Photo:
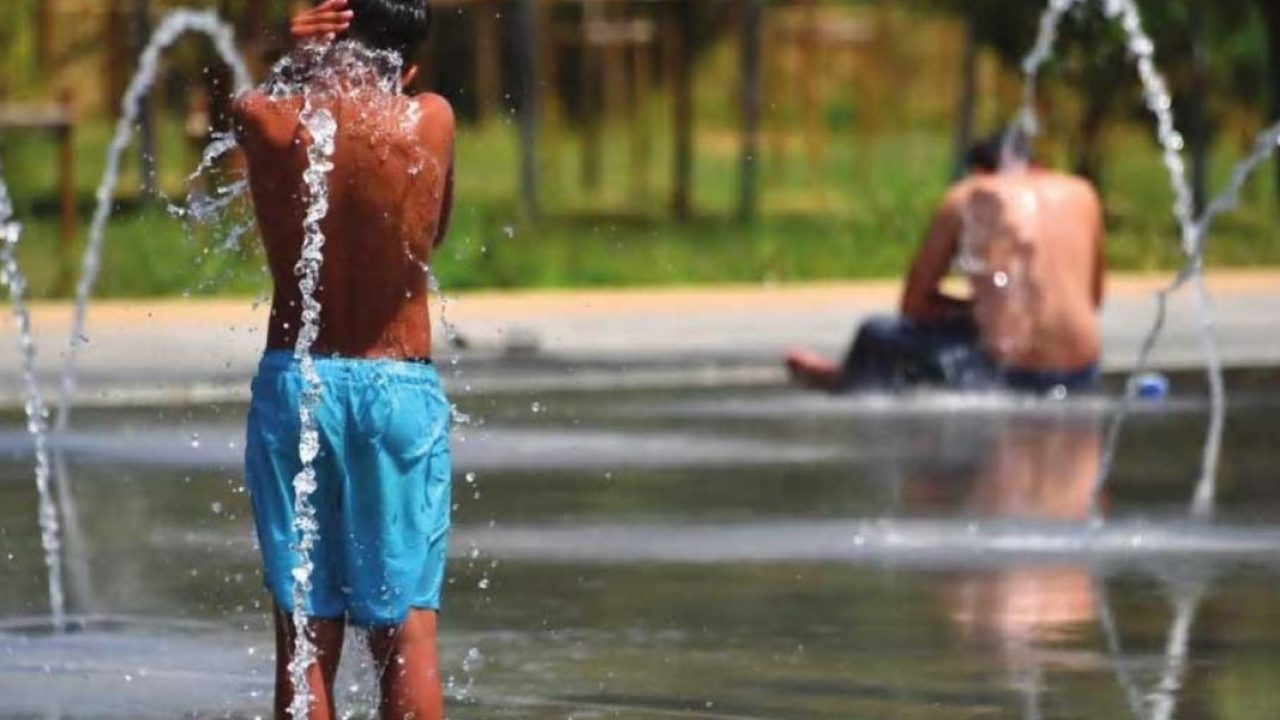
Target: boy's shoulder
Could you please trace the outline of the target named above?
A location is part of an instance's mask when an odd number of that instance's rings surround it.
[[[418,137],[429,146],[443,152],[452,152],[456,129],[456,120],[453,109],[448,101],[442,96],[432,93],[423,93],[411,99],[419,108]]]
[[[290,141],[296,129],[301,105],[300,100],[293,98],[274,98],[257,89],[253,89],[240,94],[233,102],[232,113],[237,135],[242,140],[260,139],[276,143]]]
[[[440,95],[428,92],[414,96],[413,101],[418,105],[425,128],[446,129],[452,131],[456,122],[453,108],[446,98]]]

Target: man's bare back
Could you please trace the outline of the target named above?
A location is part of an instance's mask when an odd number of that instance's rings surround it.
[[[843,364],[804,350],[791,351],[785,361],[793,378],[808,385],[833,391],[856,389],[884,390],[919,384],[941,384],[959,389],[999,387],[1034,393],[1089,390],[1097,385],[1101,338],[1098,315],[1104,284],[1104,230],[1100,199],[1090,184],[1082,179],[1047,171],[997,172],[994,159],[979,164],[972,175],[951,187],[932,221],[906,279],[899,316],[874,316],[863,322]],[[968,297],[952,296],[943,283],[957,270],[967,276],[971,290]]]
[[[952,187],[931,227],[909,275],[901,306],[905,316],[926,323],[969,313],[978,327],[983,350],[1002,366],[1034,371],[1070,371],[1098,362],[1101,346],[1098,310],[1103,294],[1103,222],[1100,200],[1091,185],[1081,178],[1047,171],[976,174]],[[970,302],[960,302],[940,291],[943,279],[957,266],[968,276],[973,291]]]
[[[1043,171],[977,175],[961,186],[955,199],[964,218],[959,250],[960,266],[968,272],[973,291],[973,316],[984,348],[993,359],[1005,366],[1034,370],[1070,371],[1097,362],[1102,348],[1097,310],[1102,300],[1102,239],[1104,234],[1100,201],[1091,185],[1078,177]]]
[[[391,96],[366,87],[325,102],[337,122],[338,130],[329,185],[329,211],[321,225],[325,235],[324,258],[316,297],[322,306],[320,333],[312,351],[356,358],[429,358],[432,351],[425,266],[445,235],[452,198],[454,116],[445,99],[429,94],[416,97]],[[300,320],[301,297],[294,271],[302,245],[307,193],[301,182],[311,138],[300,122],[301,98],[273,99],[261,93],[249,93],[235,107],[238,137],[248,156],[251,187],[259,225],[275,287],[267,345],[269,349],[293,349]]]

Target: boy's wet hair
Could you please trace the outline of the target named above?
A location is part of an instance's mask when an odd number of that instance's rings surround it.
[[[428,39],[432,26],[432,10],[427,0],[349,0],[348,9],[353,12],[353,18],[346,36],[363,44],[372,49],[394,52],[401,58],[405,67],[412,64],[420,45]]]
[[[1006,160],[1018,160],[1029,163],[1032,159],[1030,145],[1024,133],[1015,128],[995,133],[976,142],[971,146],[965,157],[965,166],[968,171],[998,172]],[[1004,153],[1009,153],[1010,157],[1006,158]]]

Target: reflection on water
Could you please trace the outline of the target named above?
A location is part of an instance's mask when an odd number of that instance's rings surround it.
[[[1071,564],[976,572],[956,579],[944,593],[949,615],[968,640],[978,639],[996,647],[1010,673],[1012,685],[1025,695],[1024,717],[1043,718],[1042,694],[1046,660],[1034,648],[1050,643],[1095,620],[1097,602],[1094,577],[1089,569]],[[1093,418],[1038,418],[1002,427],[979,466],[971,504],[983,515],[1084,522],[1089,516],[1093,483],[1100,465],[1102,442],[1100,420]]]
[[[1203,409],[1192,402],[1137,416],[1106,506],[1112,522],[1100,528],[1085,522],[1106,407],[954,402],[932,397],[894,407],[759,389],[544,396],[535,416],[526,397],[471,399],[488,424],[460,440],[458,532],[446,602],[442,651],[456,718],[980,718],[1107,718],[1249,720],[1280,715],[1280,513],[1272,470],[1280,459],[1271,437],[1280,408],[1273,400],[1242,406],[1232,414],[1220,520],[1212,525],[1192,524],[1182,514]],[[77,493],[83,550],[68,557],[73,614],[93,613],[65,637],[43,633],[44,578],[21,437],[0,434],[0,718],[92,718],[254,717],[265,712],[271,671],[266,614],[238,460],[243,407],[86,412],[64,458]],[[366,669],[352,665],[340,683],[350,705],[372,708]],[[479,471],[483,496],[461,476]]]
[[[1084,522],[1088,517],[1092,485],[1101,460],[1101,427],[1099,418],[1036,418],[1001,427],[980,463],[970,503],[982,514],[990,516]],[[973,573],[956,581],[947,593],[947,605],[953,621],[971,635],[994,639],[1003,647],[1011,650],[1053,636],[1053,632],[1094,620],[1095,601],[1090,570],[1080,566],[1057,565]]]

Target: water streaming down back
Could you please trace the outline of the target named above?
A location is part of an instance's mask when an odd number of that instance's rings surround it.
[[[48,577],[48,589],[51,624],[58,632],[64,627],[65,601],[62,582],[60,524],[50,485],[50,464],[48,448],[47,410],[35,374],[36,347],[32,333],[32,326],[26,304],[26,280],[19,268],[15,254],[21,233],[21,226],[15,221],[12,203],[2,174],[0,174],[0,282],[9,288],[11,311],[17,329],[21,355],[26,427],[34,442],[35,466],[35,480],[38,496],[38,518]]]
[[[310,93],[304,93],[304,106],[299,119],[312,138],[307,152],[308,164],[303,177],[308,193],[308,204],[304,225],[304,240],[296,270],[302,298],[302,326],[298,332],[294,355],[300,360],[304,386],[299,405],[301,423],[299,450],[302,468],[293,481],[295,497],[294,508],[298,561],[293,571],[293,622],[295,628],[307,628],[312,568],[311,552],[319,537],[316,510],[309,498],[317,487],[314,461],[320,449],[315,414],[322,397],[322,386],[310,351],[319,333],[321,306],[314,296],[323,260],[322,250],[325,239],[320,223],[328,213],[328,194],[327,175],[331,170],[337,127],[332,114],[326,109],[316,108]],[[315,649],[306,631],[296,632],[294,656],[289,666],[294,695],[290,711],[293,718],[308,718],[311,699],[307,681],[307,670],[315,660]]]
[[[1274,152],[1280,140],[1280,123],[1260,134],[1254,152],[1237,166],[1227,187],[1209,203],[1198,219],[1182,153],[1186,144],[1174,121],[1170,91],[1154,60],[1155,45],[1143,28],[1141,14],[1133,0],[1101,0],[1105,15],[1122,27],[1143,88],[1144,100],[1156,123],[1156,135],[1175,198],[1173,212],[1178,222],[1185,264],[1170,284],[1157,293],[1157,310],[1153,324],[1142,344],[1120,408],[1110,430],[1100,472],[1094,488],[1095,515],[1101,493],[1113,467],[1120,433],[1136,396],[1136,384],[1131,380],[1147,370],[1151,353],[1163,329],[1169,297],[1185,285],[1192,285],[1201,322],[1201,342],[1210,387],[1211,413],[1202,456],[1201,472],[1190,507],[1193,515],[1204,518],[1212,513],[1225,417],[1226,396],[1221,361],[1213,331],[1214,321],[1210,297],[1203,278],[1204,252],[1213,218],[1237,204],[1240,190],[1252,172]],[[1052,53],[1062,19],[1072,8],[1084,6],[1088,0],[1051,0],[1042,17],[1036,43],[1024,61],[1024,102],[1014,131],[1033,136],[1040,130],[1035,107],[1038,74]]]

